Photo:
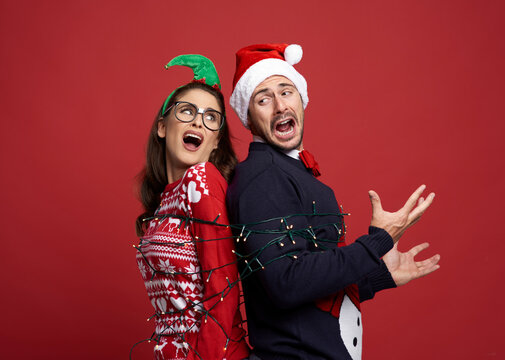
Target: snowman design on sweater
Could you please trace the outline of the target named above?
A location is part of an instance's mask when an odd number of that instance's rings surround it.
[[[354,360],[359,360],[362,356],[362,336],[363,332],[360,308],[359,291],[357,285],[353,284],[334,294],[322,299],[316,301],[317,307],[324,311],[329,312],[331,315],[339,320],[340,336],[350,356]],[[346,246],[344,233],[339,243],[339,247]]]

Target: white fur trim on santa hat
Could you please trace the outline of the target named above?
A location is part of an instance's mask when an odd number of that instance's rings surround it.
[[[274,75],[279,75],[284,76],[293,82],[301,96],[304,110],[309,102],[306,81],[302,75],[296,71],[294,67],[282,59],[268,58],[260,61],[254,64],[247,69],[237,83],[230,98],[230,104],[237,114],[244,126],[248,129],[247,120],[247,115],[250,99],[256,87],[267,78]]]

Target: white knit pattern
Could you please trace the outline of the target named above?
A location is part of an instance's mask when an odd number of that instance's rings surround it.
[[[145,241],[141,247],[141,252],[137,252],[137,262],[147,290],[151,303],[158,314],[155,318],[155,330],[157,334],[171,335],[199,332],[200,325],[198,311],[202,310],[203,282],[195,244],[191,234],[189,224],[181,224],[181,219],[173,217],[150,220],[148,228],[143,237]],[[191,204],[199,201],[201,197],[209,194],[204,164],[198,164],[189,169],[179,184],[167,193],[163,193],[160,206],[156,215],[173,214],[192,216]],[[188,351],[187,346],[177,335],[174,341],[164,338],[155,350],[155,357],[161,354],[161,348],[177,355],[174,359],[185,359]],[[165,272],[163,274],[157,273],[153,278],[151,266],[157,271]]]

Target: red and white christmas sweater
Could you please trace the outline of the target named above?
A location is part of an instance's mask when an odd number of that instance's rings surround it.
[[[137,252],[137,262],[152,304],[156,312],[154,319],[156,327],[155,332],[160,340],[154,351],[156,359],[168,359],[172,360],[193,359],[213,360],[222,359],[232,360],[247,358],[248,348],[244,339],[244,331],[240,326],[238,273],[231,230],[227,227],[193,221],[186,221],[185,217],[213,222],[216,218],[218,224],[228,224],[225,202],[227,183],[216,168],[209,162],[195,165],[188,169],[180,180],[167,185],[161,196],[161,203],[155,214],[155,218],[149,222]]]

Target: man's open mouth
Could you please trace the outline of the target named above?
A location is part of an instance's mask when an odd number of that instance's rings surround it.
[[[289,118],[276,122],[274,129],[277,136],[284,137],[292,135],[294,132],[295,127],[295,123],[294,119],[290,118]]]

